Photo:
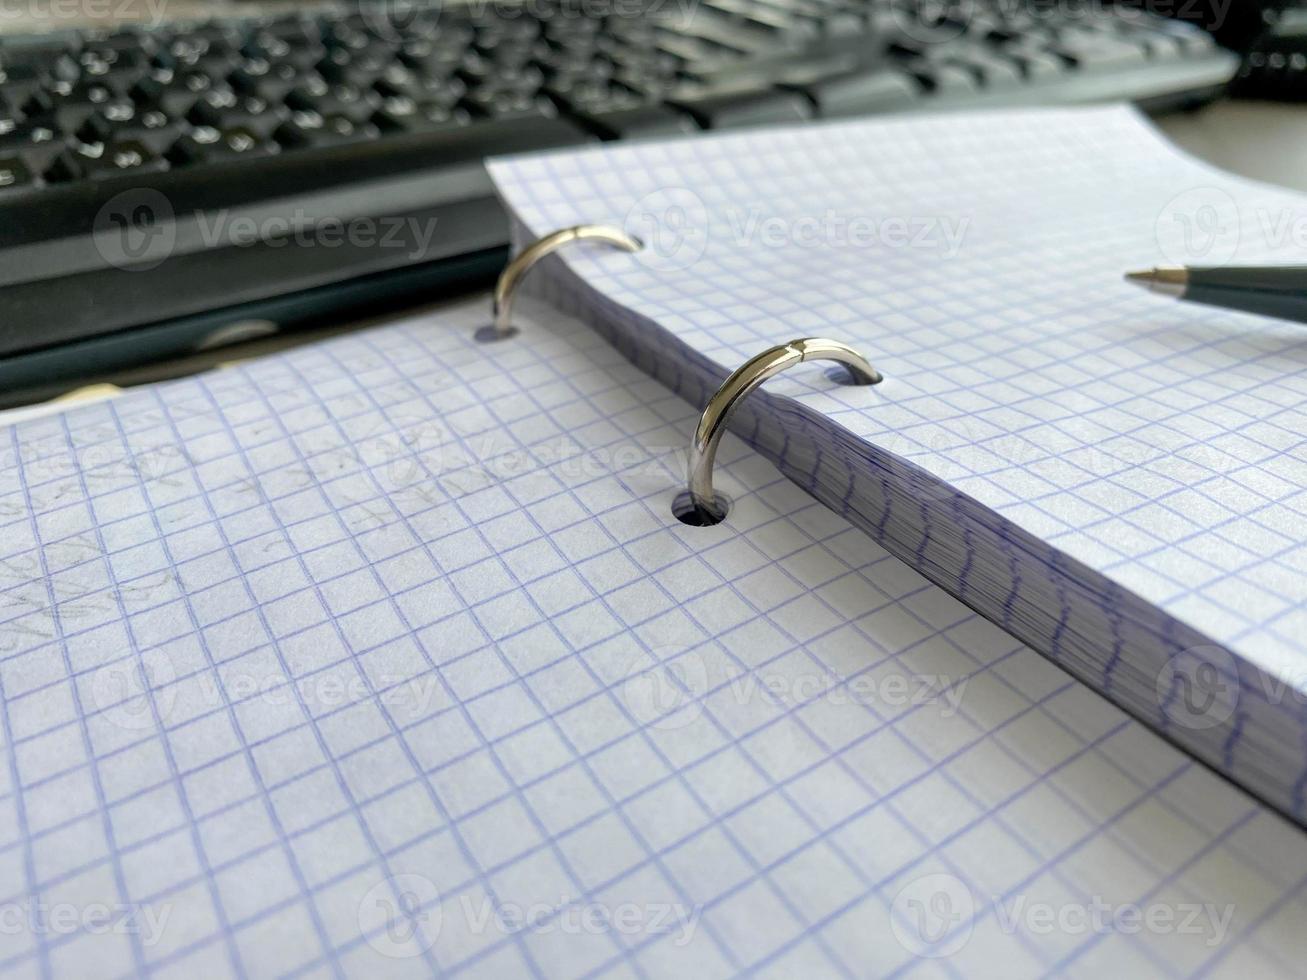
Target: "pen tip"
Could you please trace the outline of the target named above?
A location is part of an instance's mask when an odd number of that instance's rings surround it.
[[[1125,280],[1152,291],[1174,296],[1182,295],[1188,283],[1188,269],[1178,268],[1158,268],[1125,273]]]

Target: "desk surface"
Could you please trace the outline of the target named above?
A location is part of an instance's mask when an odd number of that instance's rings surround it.
[[[1307,106],[1233,101],[1223,101],[1196,111],[1161,117],[1157,121],[1161,129],[1182,148],[1216,166],[1244,176],[1307,191],[1307,170],[1301,163],[1307,156]],[[193,373],[321,339],[322,337],[368,325],[364,322],[337,326],[323,330],[299,331],[195,354],[186,358],[101,377],[89,377],[74,385],[63,385],[59,390],[33,392],[30,402],[51,398],[70,388],[103,384],[127,386]],[[33,407],[0,412],[0,426],[25,417],[37,409]],[[112,388],[89,388],[87,397],[106,397],[112,394]]]
[[[1228,101],[1222,101],[1195,112],[1162,117],[1156,121],[1172,140],[1195,156],[1221,168],[1240,175],[1301,190],[1307,190],[1307,167],[1302,166],[1307,157],[1307,105]]]

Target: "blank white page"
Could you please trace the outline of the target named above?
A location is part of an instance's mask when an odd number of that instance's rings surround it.
[[[723,443],[718,481],[735,503],[721,526],[688,528],[670,514],[694,412],[578,324],[537,309],[515,339],[491,345],[471,340],[488,315],[485,299],[10,428],[0,486],[0,971],[3,975],[708,977],[943,973],[951,976],[1296,974],[1303,960],[1307,853],[1299,832],[909,570],[732,438]]]

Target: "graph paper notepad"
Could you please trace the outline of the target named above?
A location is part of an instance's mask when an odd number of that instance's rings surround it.
[[[357,976],[630,977],[982,975],[1294,975],[1303,959],[1307,872],[1303,833],[912,572],[737,441],[722,445],[718,481],[735,503],[721,526],[689,528],[670,515],[694,410],[577,323],[538,309],[514,339],[491,345],[471,339],[488,317],[484,300],[5,429],[0,616],[0,970],[4,976]]]
[[[893,119],[547,154],[499,162],[492,170],[525,235],[586,221],[623,223],[647,245],[634,256],[593,247],[559,254],[548,286],[559,302],[585,315],[647,369],[699,402],[742,360],[797,333],[831,336],[859,346],[887,376],[875,389],[831,388],[819,366],[788,374],[742,412],[736,428],[798,481],[921,571],[1159,729],[1302,821],[1307,780],[1307,387],[1307,334],[1301,326],[1167,301],[1122,282],[1124,270],[1165,263],[1302,262],[1307,198],[1222,174],[1177,153],[1130,109],[1108,108]]]

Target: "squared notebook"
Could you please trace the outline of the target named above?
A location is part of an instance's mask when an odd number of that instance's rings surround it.
[[[717,526],[688,527],[673,515],[697,410],[585,325],[544,304],[518,304],[515,337],[479,343],[488,297],[0,429],[0,976],[594,977],[1296,975],[1303,957],[1307,858],[1302,831],[929,581],[815,496],[823,465],[796,482],[739,439],[725,439],[716,479],[733,504]],[[795,376],[814,392],[847,395],[832,378]]]
[[[954,975],[1294,973],[1301,958],[1307,860],[1300,832],[923,579],[734,439],[723,445],[718,480],[734,502],[723,524],[689,528],[672,515],[694,410],[581,325],[542,308],[520,315],[521,334],[496,345],[473,340],[488,308],[482,301],[23,423],[5,432],[0,814],[0,974],[16,976],[581,976],[890,975],[932,965]]]

